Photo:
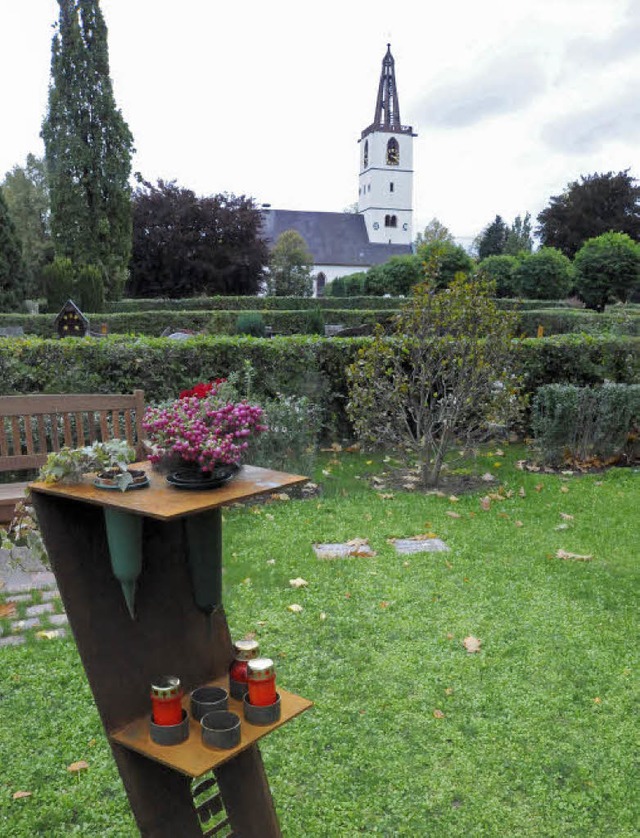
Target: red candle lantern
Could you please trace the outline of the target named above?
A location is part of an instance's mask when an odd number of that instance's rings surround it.
[[[249,661],[258,658],[259,652],[258,642],[255,640],[239,640],[234,643],[235,658],[231,665],[229,673],[230,681],[230,690],[233,697],[241,700],[247,691],[248,687],[248,677],[247,670]]]
[[[275,670],[273,661],[269,658],[258,658],[248,662],[247,677],[248,675],[248,696],[250,704],[260,706],[265,706],[274,704],[277,699],[275,684]]]
[[[151,688],[152,711],[153,721],[156,725],[165,726],[181,724],[183,718],[181,701],[183,696],[183,692],[179,678],[172,676],[161,676],[154,679]]]

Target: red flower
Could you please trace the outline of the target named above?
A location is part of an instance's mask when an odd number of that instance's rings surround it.
[[[226,378],[218,378],[213,382],[203,382],[196,384],[192,389],[181,391],[179,395],[179,399],[195,397],[201,399],[205,398],[211,394],[215,395],[220,384],[226,382]]]

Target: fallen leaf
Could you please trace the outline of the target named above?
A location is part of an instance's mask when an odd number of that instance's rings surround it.
[[[32,796],[33,793],[29,791],[17,791],[12,795],[12,799],[15,800],[25,798]]]
[[[601,704],[602,702],[601,698],[600,697],[596,697],[592,700],[597,704]]]
[[[555,527],[554,530],[559,531],[564,531],[569,529],[569,526],[566,522]]]
[[[500,457],[504,456],[504,451],[500,449],[496,449],[496,450],[497,451],[493,452],[493,456],[497,456]]]
[[[268,560],[267,560],[266,564],[272,566],[276,564],[276,560],[274,559],[270,559]]]
[[[561,486],[560,488],[560,492],[563,493],[569,493],[569,487],[565,486]]]
[[[542,484],[537,484],[534,488],[536,492],[540,492],[544,487],[544,485]]]
[[[566,560],[585,561],[589,561],[593,560],[593,555],[585,555],[577,554],[563,550],[564,549],[559,549],[556,553],[556,557],[562,559]]]
[[[346,592],[344,596],[345,596],[346,599],[350,599],[351,598],[351,594],[350,592]]]
[[[435,709],[434,708],[433,713],[434,718],[438,719],[442,719],[445,718],[445,714],[440,710],[439,709]]]
[[[451,510],[448,510],[444,513],[448,516],[452,518],[457,519],[461,518],[460,514],[456,512]]]
[[[378,497],[383,500],[387,500],[395,498],[393,493],[378,493]]]
[[[387,601],[381,601],[380,604],[380,608],[384,609],[388,607],[389,606],[389,602]]]
[[[526,463],[526,460],[517,460],[515,466],[516,464],[516,468],[523,471]]]
[[[524,526],[522,521],[518,520],[517,519],[514,523],[515,526],[518,527],[522,527]]]
[[[361,447],[360,443],[355,443],[344,448],[344,451],[350,453],[356,453],[360,451]]]
[[[520,487],[519,491],[518,493],[521,498],[525,498],[526,496],[526,492],[524,488],[525,487]]]
[[[16,612],[16,604],[12,602],[8,602],[0,605],[0,618],[15,616]]]
[[[570,470],[563,470],[562,472],[561,470],[561,474],[565,476],[572,476],[574,472]]]
[[[451,633],[447,633],[446,637],[450,640],[454,639],[454,635]]]
[[[274,521],[275,520],[275,516],[274,515],[270,513],[266,513],[265,516],[266,519],[270,521]]]
[[[293,613],[300,613],[303,611],[303,607],[298,604],[294,603],[287,606],[287,610],[288,610]]]
[[[595,481],[593,485],[597,487],[599,487],[603,485],[603,481]]]
[[[42,639],[49,640],[55,639],[64,636],[64,632],[59,629],[53,629],[49,630],[43,630],[36,632],[35,636]]]
[[[456,495],[452,495],[447,499],[451,502],[456,503],[459,501],[459,497],[455,496]]]
[[[494,482],[496,479],[493,475],[487,472],[481,476],[481,480],[485,482]]]
[[[284,493],[275,493],[270,495],[270,498],[273,500],[287,502],[285,501],[290,501],[290,497],[288,494]]]
[[[498,512],[497,515],[498,517],[506,519],[509,519],[509,514],[504,512]]]
[[[90,768],[87,762],[83,760],[72,763],[67,767],[67,771],[72,772],[72,773],[81,771]]]
[[[480,652],[481,644],[482,641],[474,636],[470,635],[463,639],[463,644],[466,649],[468,653],[476,653]]]
[[[299,589],[297,588],[308,587],[308,582],[304,579],[298,576],[297,578],[289,580],[289,585],[294,588]]]
[[[488,511],[491,507],[491,499],[487,496],[484,497],[480,499],[480,504],[481,508],[485,511]]]
[[[404,561],[403,563],[403,567],[407,568],[410,567],[411,563],[408,561]]]
[[[326,620],[327,616],[326,612],[320,612],[319,617],[321,621],[322,621]]]
[[[452,687],[447,687],[449,688],[445,688],[444,693],[445,691],[445,695],[450,696],[452,695],[454,691]]]
[[[563,512],[559,512],[560,516],[563,520],[569,521],[570,520],[574,520],[574,516]]]

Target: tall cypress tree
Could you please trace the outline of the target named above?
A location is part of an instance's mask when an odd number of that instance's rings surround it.
[[[13,223],[10,217],[8,209],[2,190],[0,188],[0,312],[17,310],[25,297],[26,291],[26,273],[22,257],[22,248]]]
[[[47,115],[42,127],[51,202],[51,229],[56,255],[71,258],[75,264],[95,264],[104,271],[107,297],[113,299],[121,295],[131,250],[131,207],[129,182],[134,139],[115,102],[109,71],[107,28],[97,0],[59,0],[59,17],[52,43],[51,77]]]

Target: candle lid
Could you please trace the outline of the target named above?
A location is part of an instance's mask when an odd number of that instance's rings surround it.
[[[180,679],[175,676],[158,676],[153,679],[151,687],[152,696],[159,698],[166,699],[172,698],[178,696],[181,691],[181,686]]]
[[[248,678],[252,680],[267,680],[275,676],[275,671],[273,659],[268,658],[256,658],[258,659],[248,661]]]
[[[239,640],[234,643],[235,660],[248,661],[257,658],[259,653],[259,645],[257,641],[252,639],[247,639],[243,640]]]

